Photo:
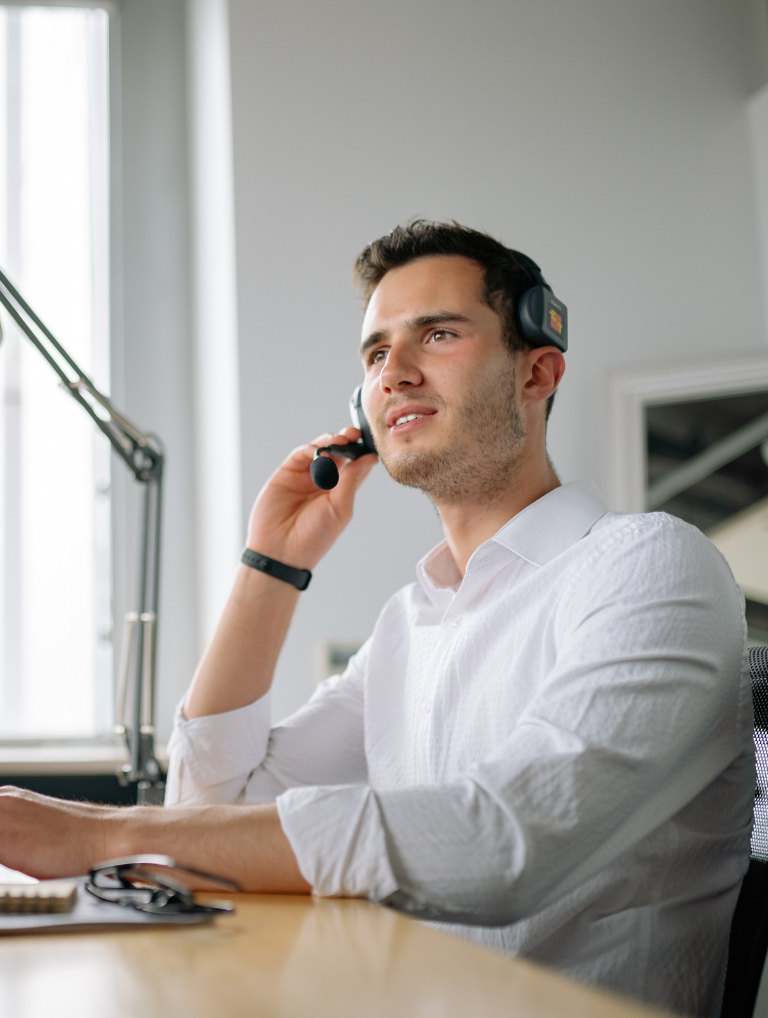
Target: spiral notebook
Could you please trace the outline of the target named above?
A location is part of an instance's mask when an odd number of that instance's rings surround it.
[[[78,887],[76,881],[44,881],[36,883],[14,883],[0,884],[0,915],[11,914],[37,914],[68,913],[74,908],[77,898]]]

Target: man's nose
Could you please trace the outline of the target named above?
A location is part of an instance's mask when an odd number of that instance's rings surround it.
[[[423,378],[411,351],[405,346],[400,346],[393,343],[388,352],[386,360],[379,377],[379,384],[382,391],[387,394],[400,391],[421,384]]]

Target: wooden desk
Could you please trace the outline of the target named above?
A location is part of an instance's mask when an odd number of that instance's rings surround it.
[[[0,1018],[289,1018],[538,1018],[651,1018],[658,1013],[607,994],[576,985],[530,963],[505,958],[430,929],[386,909],[359,900],[314,900],[308,897],[238,895],[237,914],[200,928],[148,929],[117,933],[35,935],[0,938]]]

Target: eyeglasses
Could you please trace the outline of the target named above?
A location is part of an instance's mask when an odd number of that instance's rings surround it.
[[[92,868],[85,886],[88,892],[101,900],[153,914],[204,913],[211,914],[233,912],[234,908],[231,902],[221,901],[199,904],[195,902],[193,889],[169,873],[185,873],[223,889],[235,892],[240,890],[239,885],[230,880],[181,865],[171,858],[161,855],[144,854],[106,861]]]

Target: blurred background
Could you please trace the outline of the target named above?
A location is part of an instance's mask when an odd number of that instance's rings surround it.
[[[733,562],[751,604],[752,635],[768,639],[768,422],[766,319],[768,225],[768,4],[763,0],[403,0],[390,1],[117,0],[99,3],[0,6],[2,265],[53,329],[140,425],[162,436],[168,456],[159,649],[159,733],[161,742],[220,611],[243,545],[247,513],[262,483],[292,447],[347,423],[347,398],[362,374],[356,355],[362,312],[350,279],[354,257],[367,242],[413,216],[455,220],[486,231],[534,258],[570,312],[568,367],[550,422],[550,454],[562,480],[593,479],[613,508],[670,510],[710,533]],[[109,743],[112,677],[122,616],[135,598],[136,487],[109,454],[9,327],[0,360],[3,403],[0,508],[2,515],[2,745],[33,762],[69,740]],[[302,596],[274,684],[275,718],[287,715],[367,636],[388,596],[414,576],[414,563],[442,537],[434,510],[422,494],[397,487],[378,466],[359,496],[356,517]]]

